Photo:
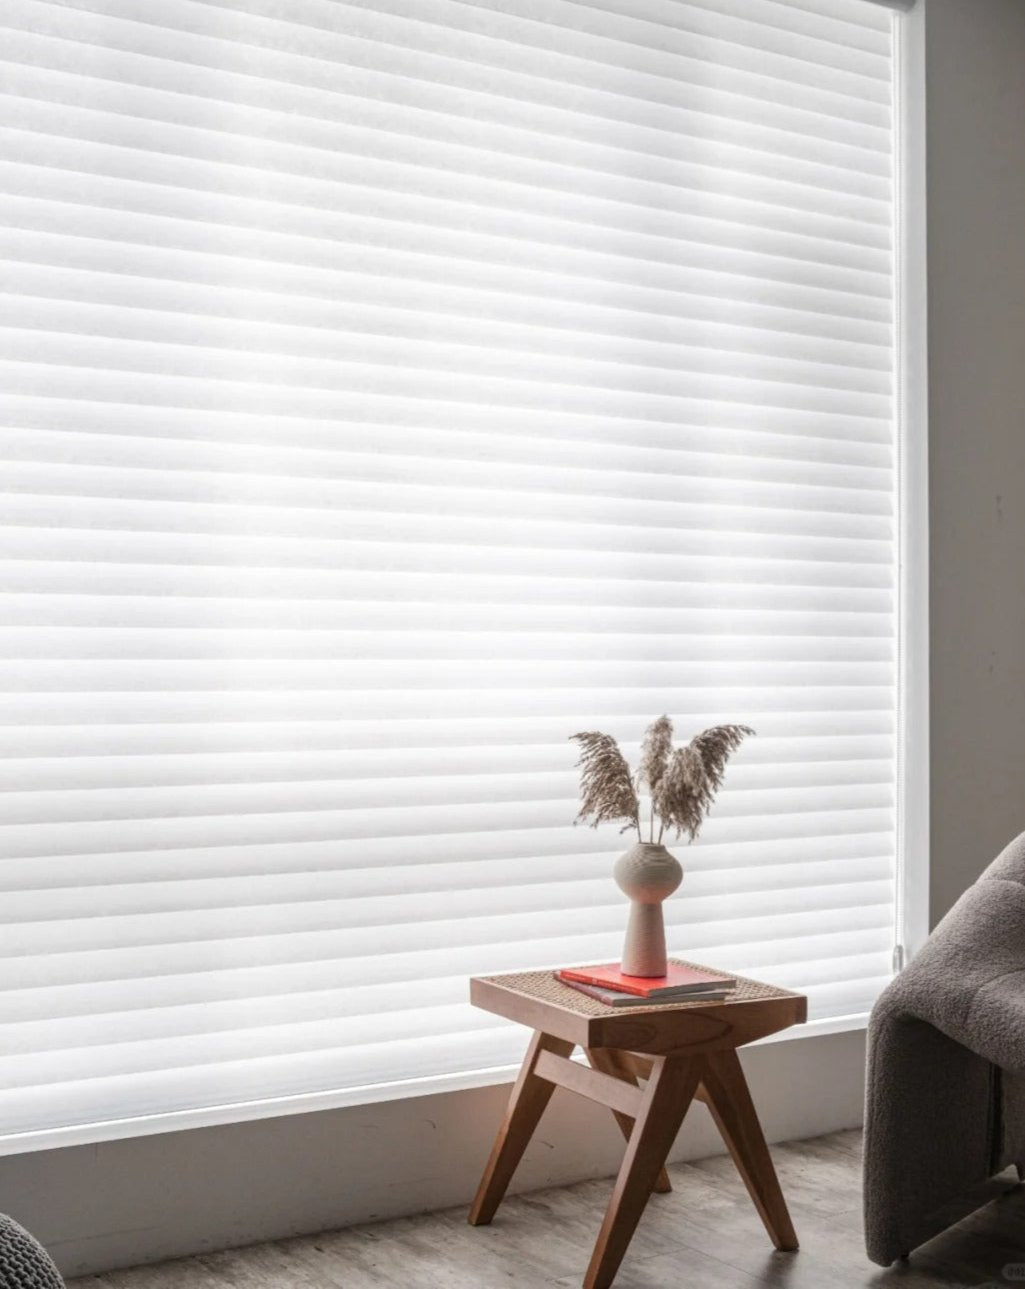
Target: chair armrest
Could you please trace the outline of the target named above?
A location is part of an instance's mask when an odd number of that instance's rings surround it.
[[[968,889],[934,933],[932,937],[897,983],[904,1010],[934,1026],[958,1043],[1004,1069],[1025,1072],[1025,886],[1016,881],[984,878]]]

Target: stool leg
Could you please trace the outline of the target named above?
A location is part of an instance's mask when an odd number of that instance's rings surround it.
[[[637,1086],[637,1078],[617,1058],[617,1053],[615,1049],[602,1048],[586,1049],[589,1062],[596,1069]],[[629,1141],[634,1122],[629,1116],[617,1111],[612,1112],[625,1139]],[[663,1165],[653,1188],[653,1193],[669,1193],[673,1189],[667,1172]]]
[[[708,1107],[775,1247],[782,1251],[793,1251],[799,1247],[798,1242],[736,1050],[725,1050],[710,1054],[702,1060],[701,1079]]]
[[[536,1030],[531,1041],[509,1101],[505,1117],[499,1129],[468,1217],[471,1225],[486,1225],[491,1221],[528,1143],[555,1088],[554,1084],[540,1078],[534,1073],[538,1056],[544,1049],[566,1057],[572,1052],[574,1044]]]
[[[639,1112],[630,1135],[626,1151],[584,1281],[584,1289],[606,1289],[611,1285],[655,1183],[699,1083],[699,1070],[696,1062],[685,1057],[655,1058]]]

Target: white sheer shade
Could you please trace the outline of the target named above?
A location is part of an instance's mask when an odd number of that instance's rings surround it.
[[[895,853],[894,14],[860,0],[248,0],[238,3],[2,0],[0,47],[0,452],[3,692],[0,696],[0,1149],[17,1150],[184,1123],[436,1088],[515,1061],[523,1034],[466,1003],[468,974],[616,958],[627,910],[609,872],[624,837],[576,828],[575,730],[607,729],[632,757],[648,721],[668,711],[683,739],[719,720],[754,725],[699,843],[677,849],[687,877],[666,908],[672,950],[808,991],[815,1018],[862,1016],[891,971]]]

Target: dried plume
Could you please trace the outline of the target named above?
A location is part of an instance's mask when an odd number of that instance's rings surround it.
[[[724,779],[726,765],[731,755],[740,745],[745,737],[754,734],[755,730],[743,725],[727,724],[709,728],[694,737],[688,747],[700,769],[695,769],[692,780],[695,799],[689,813],[691,818],[696,820],[696,827],[688,823],[686,827],[692,841],[696,837],[704,820],[708,814]],[[677,809],[678,818],[687,812]]]
[[[746,725],[727,724],[712,727],[695,736],[690,745],[700,758],[704,771],[709,806],[722,784],[726,766],[730,756],[740,745],[745,737],[756,732]]]
[[[660,821],[659,841],[667,831],[678,836],[686,832],[693,838],[697,835],[704,817],[705,775],[703,763],[692,744],[673,751],[667,770],[653,791],[653,808]]]
[[[629,766],[613,736],[594,731],[576,733],[571,738],[580,744],[581,752],[578,764],[581,770],[581,807],[578,819],[590,823],[594,828],[604,821],[626,820],[621,832],[635,826],[640,836],[639,805]]]
[[[669,765],[673,750],[672,745],[673,724],[666,714],[655,720],[647,729],[642,742],[640,764],[638,774],[638,784],[647,786],[653,797]]]

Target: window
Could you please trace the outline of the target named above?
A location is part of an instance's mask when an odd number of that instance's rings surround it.
[[[604,728],[634,752],[646,722],[668,711],[685,737],[721,719],[755,726],[699,844],[678,850],[687,877],[666,909],[671,949],[807,990],[818,1019],[861,1017],[891,971],[895,918],[898,673],[893,13],[858,0],[246,0],[242,3],[7,0],[3,7],[3,426],[4,665],[0,1132],[7,1150],[432,1088],[516,1061],[522,1035],[466,1004],[468,974],[616,957],[627,909],[609,874],[621,837],[571,826],[576,809],[575,730]]]

